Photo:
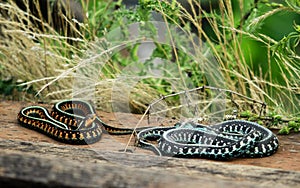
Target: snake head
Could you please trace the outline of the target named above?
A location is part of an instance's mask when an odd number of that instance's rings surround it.
[[[97,115],[95,114],[88,114],[81,122],[78,127],[77,130],[78,130],[84,127],[90,127],[97,117]]]

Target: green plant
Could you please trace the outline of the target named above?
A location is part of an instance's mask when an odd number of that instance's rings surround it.
[[[72,46],[67,43],[67,39],[62,37],[46,24],[48,34],[41,33],[32,27],[27,27],[23,24],[1,18],[1,23],[6,25],[7,37],[1,42],[5,44],[1,47],[1,73],[5,76],[9,76],[24,81],[23,85],[31,86],[38,93],[42,100],[57,100],[63,98],[69,98],[74,92],[72,88],[80,71],[94,82],[96,99],[104,102],[100,108],[108,111],[112,102],[111,93],[114,89],[113,85],[120,87],[120,94],[129,88],[118,82],[120,75],[138,81],[130,92],[130,103],[135,112],[143,112],[151,102],[160,95],[164,95],[204,85],[211,85],[239,93],[254,100],[265,102],[269,112],[274,112],[279,116],[268,115],[272,120],[273,124],[280,127],[287,122],[282,120],[287,118],[292,121],[299,116],[299,82],[300,78],[299,69],[299,24],[296,19],[299,18],[299,2],[295,0],[276,3],[272,1],[262,0],[245,1],[237,0],[231,0],[218,1],[218,6],[213,6],[213,10],[202,9],[203,5],[196,0],[186,1],[190,9],[174,0],[170,1],[160,1],[140,0],[139,5],[134,9],[125,9],[120,1],[98,1],[92,0],[81,2],[88,13],[88,22],[81,25],[84,32],[78,46]],[[143,42],[143,38],[138,38],[133,41],[128,40],[129,33],[128,25],[137,22],[141,25],[142,34],[154,40],[155,48],[148,59],[144,60],[139,59],[138,49]],[[152,22],[152,10],[162,15],[163,22],[170,23],[166,33],[172,35],[165,44],[156,41],[157,32]],[[25,19],[27,15],[9,4],[2,4],[4,8]],[[236,106],[243,106],[239,112],[245,112],[251,108],[251,104],[238,100]],[[261,121],[258,108],[250,109],[252,119]],[[89,66],[81,67],[93,57],[99,57],[94,60],[104,64],[95,63],[88,72]],[[179,105],[179,97],[175,97],[167,103],[174,105]],[[134,65],[138,68],[138,72],[130,72],[127,68]],[[297,130],[293,127],[299,124],[295,124],[291,123],[286,130]],[[161,70],[158,75],[153,74],[149,76],[149,72],[154,70]],[[172,32],[172,26],[179,28],[182,32]],[[275,27],[280,24],[285,24],[283,31]],[[290,18],[282,23],[279,18],[284,16]],[[117,44],[112,44],[114,40],[111,36],[121,40]],[[188,52],[187,45],[194,51],[191,56]],[[35,36],[39,42],[33,41],[29,36]],[[110,35],[116,31],[120,31],[118,36]],[[162,64],[153,63],[158,59],[162,60]],[[84,89],[88,92],[90,88],[83,88],[81,92],[84,96]],[[127,100],[120,97],[121,103]]]

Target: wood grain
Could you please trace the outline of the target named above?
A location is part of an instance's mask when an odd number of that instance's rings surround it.
[[[0,101],[0,187],[31,187],[35,186],[44,187],[186,187],[277,187],[300,187],[300,139],[299,135],[279,136],[280,144],[279,151],[270,157],[255,159],[238,159],[222,162],[200,159],[186,159],[159,157],[146,150],[134,147],[132,140],[129,146],[131,152],[117,152],[125,147],[128,141],[129,136],[113,136],[104,134],[99,142],[92,145],[82,146],[66,145],[55,141],[44,135],[20,126],[15,118],[21,108],[31,104],[11,101]],[[120,121],[114,119],[114,114],[99,112],[98,115],[106,122],[114,126],[131,125],[135,125],[132,117],[124,118]],[[42,106],[51,108],[51,104]]]

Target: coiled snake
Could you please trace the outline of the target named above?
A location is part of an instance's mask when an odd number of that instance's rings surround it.
[[[137,144],[142,147],[152,150],[159,155],[163,155],[179,157],[198,157],[223,160],[239,157],[265,157],[271,155],[277,151],[279,145],[278,138],[269,129],[252,122],[240,120],[231,120],[210,126],[206,126],[189,122],[182,124],[178,124],[174,127],[161,127],[151,128],[140,131],[137,135]],[[158,141],[158,146],[153,145],[150,141]]]
[[[277,137],[268,129],[255,123],[241,120],[231,120],[210,126],[206,126],[190,122],[184,123],[179,123],[172,127],[132,128],[119,128],[107,125],[97,116],[94,108],[87,102],[79,100],[65,100],[55,104],[50,114],[46,108],[39,106],[31,106],[23,108],[18,114],[18,120],[20,124],[28,128],[33,129],[45,134],[50,137],[62,142],[70,144],[91,144],[100,140],[103,130],[110,134],[118,134],[116,135],[137,133],[137,145],[152,150],[159,155],[163,155],[181,157],[199,157],[222,160],[237,157],[263,157],[271,155],[277,151],[279,144]],[[150,141],[158,141],[158,146],[154,146]]]
[[[102,132],[102,128],[110,134],[115,134],[119,135],[126,134],[131,134],[135,131],[139,131],[139,129],[125,128],[119,128],[110,126],[106,124],[97,116],[94,108],[87,102],[79,100],[65,100],[57,103],[54,106],[50,114],[46,108],[39,106],[31,106],[23,108],[18,114],[17,118],[20,124],[28,128],[36,130],[58,141],[70,144],[91,144],[96,142],[100,140]]]

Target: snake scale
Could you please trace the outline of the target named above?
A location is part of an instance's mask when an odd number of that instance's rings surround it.
[[[269,156],[277,151],[279,144],[277,137],[268,129],[258,124],[252,122],[240,120],[232,120],[209,126],[198,124],[192,122],[178,123],[174,126],[170,127],[164,127],[122,128],[115,127],[105,124],[96,114],[96,112],[92,105],[87,102],[79,100],[64,100],[55,104],[50,113],[46,108],[39,106],[29,106],[21,109],[18,115],[18,120],[21,125],[28,128],[36,130],[58,141],[70,144],[91,144],[99,141],[103,132],[119,135],[137,133],[136,138],[137,145],[146,149],[150,149],[159,155],[181,157],[197,157],[221,160],[229,159],[237,157],[264,157]],[[157,146],[150,142],[156,140]]]
[[[240,157],[264,157],[269,156],[276,152],[279,145],[278,138],[268,129],[256,123],[242,120],[231,120],[210,126],[205,126],[191,122],[187,122],[183,124],[179,123],[173,127],[162,127],[150,128],[140,131],[137,136],[137,144],[142,147],[149,149],[160,155],[180,157],[197,157],[221,160],[225,160]],[[158,141],[158,146],[155,145],[149,141]]]
[[[22,109],[18,114],[17,118],[20,124],[25,127],[36,130],[56,140],[64,143],[73,144],[91,144],[96,142],[100,140],[103,130],[110,134],[122,135],[125,134],[131,134],[135,131],[139,131],[139,129],[125,128],[119,128],[107,125],[98,117],[97,118],[96,112],[92,105],[86,101],[76,100],[65,100],[59,102],[54,105],[52,111],[49,113],[47,109],[43,107],[39,106],[29,106]]]

